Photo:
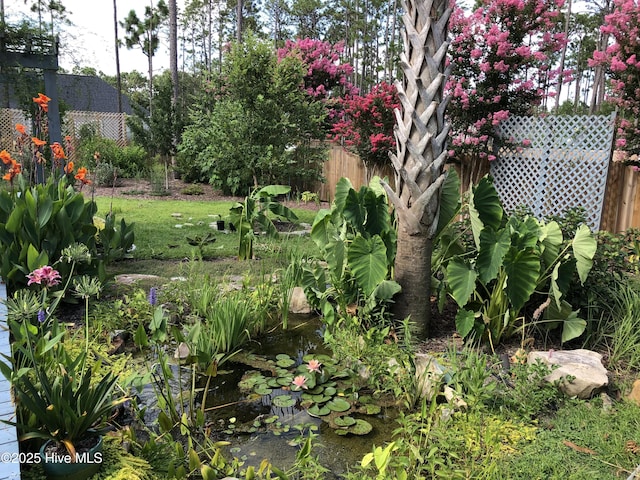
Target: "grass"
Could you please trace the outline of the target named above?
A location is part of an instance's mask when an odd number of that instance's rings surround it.
[[[637,448],[640,443],[640,407],[624,400],[616,401],[610,411],[604,408],[600,399],[560,402],[559,410],[540,415],[536,398],[544,392],[529,381],[523,383],[525,389],[514,389],[512,404],[505,404],[499,415],[476,409],[457,415],[455,424],[443,424],[437,436],[440,450],[438,455],[464,478],[589,479],[626,478],[640,462]],[[195,263],[183,261],[199,255],[198,248],[189,244],[188,239],[214,232],[216,241],[202,248],[203,262],[197,262],[200,273],[218,279],[236,275],[264,276],[286,266],[291,252],[296,257],[315,254],[317,248],[309,238],[285,237],[275,240],[259,237],[255,248],[259,261],[237,261],[237,236],[215,231],[208,225],[219,217],[226,218],[231,202],[154,200],[98,198],[99,215],[104,216],[111,206],[117,218],[135,223],[136,247],[134,259],[116,263],[111,267],[111,273],[132,273],[153,274],[163,277],[180,276],[191,277]],[[622,367],[638,368],[637,322],[640,305],[637,289],[624,289],[617,301],[619,321],[606,337],[612,358]],[[462,366],[460,371],[473,379],[460,377],[466,401],[471,402],[473,395],[479,395],[483,403],[495,394],[486,386],[487,367],[475,358],[470,365]],[[312,223],[316,211],[294,209],[301,222]],[[404,439],[411,441],[410,429],[404,428]],[[528,413],[527,406],[533,410],[523,421],[521,412]],[[519,410],[513,408],[514,401],[523,405]]]
[[[241,262],[237,260],[238,237],[234,232],[224,233],[215,230],[209,225],[217,219],[226,219],[233,201],[195,201],[149,200],[97,197],[96,201],[98,208],[98,216],[104,216],[112,210],[118,221],[123,218],[128,223],[135,223],[135,241],[136,249],[133,254],[133,261],[118,262],[110,268],[110,273],[137,273],[154,274],[167,277],[182,275],[184,259],[199,258],[200,252],[211,273],[222,275],[239,275],[256,270],[256,261]],[[256,256],[262,264],[260,268],[268,271],[285,266],[283,262],[289,257],[288,252],[295,252],[303,254],[314,254],[316,247],[308,237],[288,237],[281,235],[279,239],[257,238],[255,250]],[[203,246],[201,250],[197,247],[189,244],[189,239],[202,238],[209,233],[213,233],[216,241]],[[294,209],[301,223],[312,223],[316,212],[304,209]]]
[[[517,455],[504,457],[498,469],[502,478],[553,479],[606,479],[627,478],[640,462],[640,458],[634,451],[640,444],[640,407],[630,402],[617,402],[612,410],[603,409],[601,400],[596,399],[589,402],[570,402],[559,409],[553,417],[541,422],[541,427],[535,440],[524,446]]]

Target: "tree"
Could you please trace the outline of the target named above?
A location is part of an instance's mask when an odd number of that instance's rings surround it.
[[[156,7],[146,6],[145,11],[144,18],[140,19],[136,14],[135,10],[131,10],[125,19],[121,24],[126,31],[125,44],[129,50],[137,46],[141,48],[142,53],[148,58],[149,96],[149,100],[150,104],[153,96],[153,58],[159,46],[159,31],[162,24],[167,18],[169,14],[168,8],[164,0],[159,0]]]
[[[323,138],[322,128],[325,112],[323,104],[309,95],[301,88],[306,69],[299,58],[290,56],[278,60],[270,42],[261,41],[251,34],[246,34],[242,43],[234,42],[222,65],[222,87],[205,93],[206,97],[217,98],[210,112],[206,100],[201,102],[204,107],[193,112],[194,125],[186,129],[180,149],[179,167],[187,178],[207,180],[227,193],[244,194],[256,186],[277,183],[291,184],[298,189],[309,189],[311,184],[319,179],[323,157],[321,147],[314,146],[311,141]]]
[[[363,162],[366,173],[366,184],[368,184],[372,177],[381,172],[375,171],[381,167],[389,164],[389,153],[395,149],[396,143],[393,133],[395,122],[394,110],[400,107],[395,86],[382,82],[374,87],[372,91],[364,96],[357,95],[348,95],[341,99],[338,111],[339,118],[332,126],[331,133],[335,141],[343,142],[346,148],[356,153]]]
[[[440,187],[446,178],[443,169],[447,156],[446,143],[449,128],[445,120],[446,99],[444,90],[448,72],[446,68],[448,43],[446,39],[451,9],[447,0],[403,0],[404,15],[403,20],[405,28],[403,35],[405,50],[401,55],[401,66],[404,73],[404,82],[395,82],[403,111],[396,110],[397,123],[396,134],[397,150],[390,156],[396,173],[395,190],[385,183],[383,185],[395,208],[398,225],[398,241],[395,265],[395,279],[403,289],[394,306],[394,312],[398,318],[410,317],[424,335],[428,334],[430,319],[430,292],[432,241],[438,225]]]
[[[525,0],[517,2],[509,0],[482,0],[480,6],[468,15],[461,8],[456,8],[452,16],[451,27],[454,38],[451,45],[451,76],[447,88],[451,95],[451,103],[449,110],[452,126],[452,148],[455,153],[455,161],[463,165],[463,185],[474,183],[487,172],[488,162],[495,159],[494,152],[497,146],[496,126],[511,115],[522,115],[529,114],[542,103],[548,86],[560,72],[551,69],[551,56],[560,51],[566,41],[564,33],[555,31],[560,6],[564,0]]]
[[[625,150],[628,155],[640,155],[640,128],[638,124],[638,118],[640,114],[640,7],[637,0],[614,0],[612,13],[606,15],[604,24],[601,28],[602,35],[613,38],[613,43],[607,47],[605,51],[595,50],[590,64],[605,69],[610,76],[612,93],[609,100],[621,110],[621,118],[619,122],[617,147]],[[636,156],[632,163],[638,167],[640,163]]]

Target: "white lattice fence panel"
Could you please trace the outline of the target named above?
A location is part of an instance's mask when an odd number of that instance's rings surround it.
[[[65,135],[78,138],[81,128],[85,125],[91,125],[100,136],[114,140],[121,146],[126,146],[126,115],[122,113],[96,112],[75,111],[70,111],[65,113],[63,130]]]
[[[609,116],[560,116],[534,117],[511,117],[500,125],[500,135],[516,146],[530,141],[529,147],[501,147],[496,159],[491,165],[491,173],[502,202],[507,210],[512,210],[521,205],[529,206],[538,218],[561,213],[570,208],[582,206],[586,210],[587,222],[593,230],[597,230],[600,225],[614,130],[615,114]]]
[[[15,129],[15,124],[23,124],[28,132],[30,133],[31,127],[31,123],[22,110],[16,109],[0,109],[0,150],[5,150],[12,152],[14,148],[14,142],[18,135],[17,131]]]

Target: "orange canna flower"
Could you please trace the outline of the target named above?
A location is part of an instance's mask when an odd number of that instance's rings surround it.
[[[55,160],[59,160],[67,158],[63,149],[59,142],[54,142],[54,144],[50,145]]]
[[[74,163],[75,162],[71,161],[67,163],[67,164],[64,168],[64,170],[65,174],[69,174],[73,173],[74,167]]]
[[[85,178],[88,172],[86,168],[82,167],[83,168],[78,169],[78,171],[74,178],[81,181],[83,184],[91,184],[91,180]]]
[[[65,142],[70,143],[72,141],[72,137],[70,135],[66,135],[64,138]]]
[[[4,150],[0,151],[0,158],[5,165],[6,165],[10,164],[13,160],[11,156],[7,151],[8,150]]]
[[[40,147],[45,145],[46,143],[45,141],[40,139],[36,137],[32,137],[32,140],[35,146]]]
[[[38,93],[38,97],[34,97],[33,100],[35,103],[42,107],[47,106],[48,102],[52,100],[47,96],[41,93]]]
[[[25,125],[21,124],[16,124],[15,126],[16,132],[17,130],[20,134],[25,135],[26,133],[26,129]]]
[[[21,173],[21,164],[12,159],[11,162],[11,166],[8,171],[3,177],[3,179],[12,182],[14,177],[19,174]]]

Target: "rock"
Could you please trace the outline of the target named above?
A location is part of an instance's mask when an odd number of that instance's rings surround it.
[[[176,349],[174,353],[174,359],[181,361],[186,360],[190,355],[190,351],[189,347],[185,342],[181,342]]]
[[[637,379],[633,384],[632,390],[628,396],[628,399],[633,402],[640,406],[640,379]]]
[[[430,399],[439,392],[440,380],[445,373],[442,367],[433,356],[423,353],[416,353],[414,361],[415,363],[415,372],[417,384],[417,389],[421,398]]]
[[[133,284],[139,281],[144,280],[160,280],[161,277],[155,275],[137,274],[122,274],[116,276],[115,279],[116,282],[122,284]]]
[[[309,314],[313,311],[309,303],[302,287],[295,287],[293,289],[289,306],[289,312],[296,314]]]
[[[577,397],[583,399],[591,398],[594,392],[608,385],[607,371],[601,362],[602,357],[599,353],[584,349],[558,351],[550,350],[529,352],[527,359],[528,363],[535,363],[538,359],[548,366],[558,366],[544,379],[551,383],[560,381],[559,388],[570,397]],[[561,380],[569,376],[574,377],[574,380],[570,382]]]

